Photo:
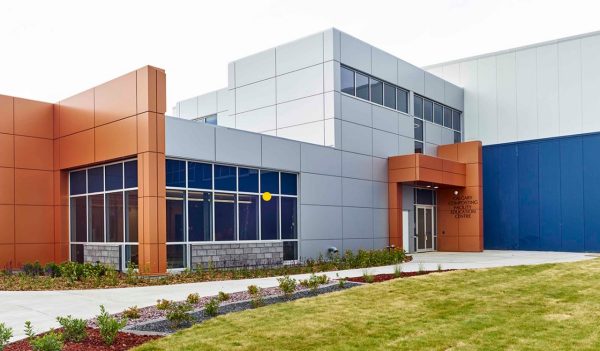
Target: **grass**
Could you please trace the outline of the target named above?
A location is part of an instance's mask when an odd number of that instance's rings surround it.
[[[456,271],[389,281],[343,291],[218,317],[168,337],[137,347],[137,351],[164,350],[595,350],[600,350],[600,259],[574,263],[511,267],[472,271]]]

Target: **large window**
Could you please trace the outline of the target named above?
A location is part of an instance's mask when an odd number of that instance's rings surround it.
[[[223,242],[273,240],[282,240],[284,245],[284,260],[298,260],[298,231],[297,226],[298,198],[298,174],[254,168],[170,159],[166,160],[167,199],[167,260],[169,268],[182,268],[190,265],[190,245],[211,242]],[[263,196],[267,191],[272,197]]]
[[[423,120],[434,123],[452,130],[454,135],[454,142],[456,143],[461,142],[461,112],[444,105],[418,95],[414,95],[414,116]]]
[[[71,256],[71,260],[81,262],[83,261],[83,245],[114,245],[119,247],[120,257],[120,268],[122,269],[128,266],[129,262],[138,263],[138,204],[137,181],[137,159],[69,172],[69,196]]]

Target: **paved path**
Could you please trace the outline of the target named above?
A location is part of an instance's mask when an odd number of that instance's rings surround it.
[[[216,295],[219,291],[230,292],[244,291],[248,285],[256,285],[263,288],[277,286],[276,278],[266,278],[224,281],[130,288],[85,290],[13,292],[0,291],[0,320],[14,329],[15,339],[24,338],[23,327],[25,320],[30,320],[37,331],[47,330],[57,326],[55,317],[69,315],[80,318],[91,318],[98,313],[100,304],[104,305],[109,312],[115,313],[134,305],[141,307],[155,304],[157,299],[184,300],[189,293],[196,292],[203,296]],[[436,270],[440,264],[442,269],[470,269],[576,261],[600,257],[592,254],[574,253],[511,251],[486,251],[481,253],[451,253],[435,252],[414,254],[412,262],[402,264],[402,271],[418,271],[421,265],[424,270]],[[325,273],[331,278],[336,278],[337,274],[341,277],[354,277],[363,275],[365,268]],[[370,274],[393,273],[394,265],[367,269]],[[309,274],[292,276],[297,279],[305,279]]]

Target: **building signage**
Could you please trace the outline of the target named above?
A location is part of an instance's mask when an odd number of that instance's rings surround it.
[[[477,210],[475,207],[478,205],[478,200],[474,199],[472,195],[460,195],[456,196],[453,196],[449,203],[450,208],[451,206],[451,213],[456,219],[463,218],[471,218],[471,214],[472,215],[476,214]]]

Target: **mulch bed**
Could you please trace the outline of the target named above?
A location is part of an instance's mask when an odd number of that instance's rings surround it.
[[[145,335],[141,335],[119,332],[114,344],[110,346],[105,345],[101,338],[97,329],[87,328],[88,338],[81,343],[65,342],[63,351],[102,351],[106,350],[117,351],[122,351],[127,350],[151,340],[159,338],[159,336]],[[3,351],[28,351],[32,350],[28,341],[25,339],[10,344],[5,347]]]
[[[410,277],[435,273],[453,271],[452,268],[448,270],[423,271],[419,272],[402,272],[400,276],[401,277],[397,277],[392,274],[382,274],[374,275],[374,283],[381,282],[393,279],[405,278]],[[348,281],[363,283],[365,283],[364,277],[355,277],[351,278],[348,278]]]

